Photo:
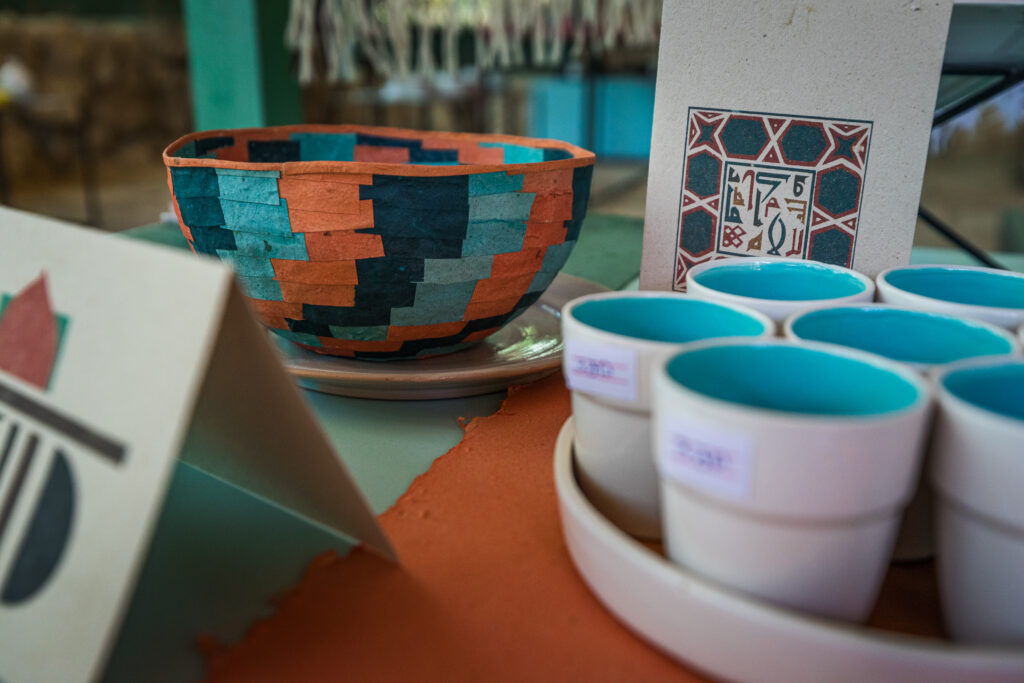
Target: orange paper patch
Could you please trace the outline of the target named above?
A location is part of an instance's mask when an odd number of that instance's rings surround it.
[[[311,261],[324,261],[357,260],[367,258],[383,257],[385,255],[381,235],[366,234],[347,231],[337,232],[311,232],[306,234],[306,247]]]
[[[488,279],[479,281],[476,286],[470,304],[488,301],[505,300],[513,298],[517,300],[526,292],[534,278],[534,274],[528,274],[510,278]]]
[[[351,214],[360,214],[359,186],[354,184],[303,180],[292,178],[281,178],[278,182],[280,196],[286,200],[289,209]]]
[[[524,237],[524,250],[527,248],[540,248],[544,250],[549,246],[561,244],[565,241],[567,230],[562,222],[553,223],[543,222],[529,222]]]
[[[469,320],[508,314],[519,300],[521,296],[515,296],[509,298],[486,301],[482,301],[472,302],[467,305],[465,317]],[[467,336],[467,341],[472,340]],[[474,337],[478,339],[484,337]]]
[[[270,259],[277,279],[288,282],[314,284],[353,285],[358,284],[356,261],[352,260],[334,261],[311,261],[280,259]]]
[[[288,210],[292,233],[303,233],[350,230],[374,227],[372,200],[358,200],[357,213],[336,213],[320,210],[312,211],[295,208],[289,203]]]
[[[400,163],[408,163],[410,159],[409,148],[405,147],[373,146],[369,145],[355,145],[354,150],[354,161],[359,162]]]
[[[491,273],[491,279],[497,279],[518,276],[527,273],[535,273],[540,270],[543,260],[545,250],[540,248],[531,248],[518,252],[498,254],[493,257]]]
[[[573,168],[532,173],[525,174],[522,191],[540,194],[572,193]]]
[[[373,180],[373,176],[369,174],[343,173],[296,173],[283,176],[281,180],[288,179],[292,179],[304,181],[339,183],[365,185],[372,185]]]
[[[249,303],[267,325],[275,329],[289,329],[285,318],[297,320],[302,318],[302,304],[292,302],[259,300],[246,297]]]
[[[318,337],[323,347],[328,349],[337,350],[348,350],[354,352],[389,352],[398,351],[402,345],[403,341],[362,341],[344,340],[322,337]]]
[[[463,320],[454,322],[427,325],[389,326],[387,337],[388,341],[403,341],[413,339],[448,337],[460,333],[466,324]]]
[[[572,220],[572,194],[546,195],[539,194],[535,197],[528,220],[547,222]]]
[[[304,304],[349,307],[355,304],[355,285],[329,285],[287,282],[279,282],[283,299],[289,302],[300,302]]]

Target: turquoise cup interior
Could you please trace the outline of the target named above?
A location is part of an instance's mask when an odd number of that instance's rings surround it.
[[[867,286],[852,273],[841,271],[810,261],[745,262],[741,260],[707,269],[694,275],[694,280],[700,285],[719,292],[739,296],[764,299],[793,301],[804,300],[821,300],[850,297],[864,292]]]
[[[792,321],[792,331],[800,339],[838,344],[878,354],[894,360],[917,364],[936,365],[979,356],[1011,354],[1014,350],[1013,342],[1005,336],[974,322],[949,316],[920,311],[865,306],[818,309],[801,315]]]
[[[825,350],[805,346],[781,344],[746,343],[716,345],[680,352],[668,361],[666,369],[671,380],[685,388],[712,398],[748,407],[808,416],[836,416],[867,417],[905,410],[918,403],[924,390],[922,384],[913,382],[904,375],[864,360]]]
[[[895,269],[885,274],[885,281],[895,288],[924,297],[960,304],[1003,308],[1024,309],[1024,278],[993,269],[989,270],[960,269],[937,266],[935,267]]]
[[[1006,362],[958,369],[947,373],[941,380],[943,386],[952,395],[974,406],[1015,420],[1024,421],[1024,361],[1007,361]]]
[[[575,306],[569,312],[577,321],[602,331],[634,338],[658,342],[683,343],[718,337],[737,336],[756,336],[764,334],[768,328],[761,319],[713,302],[681,297],[643,297],[637,296],[588,300]]]

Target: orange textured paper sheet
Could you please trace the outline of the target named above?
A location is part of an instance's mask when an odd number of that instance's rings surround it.
[[[604,610],[578,576],[564,545],[553,482],[552,461],[556,436],[571,409],[561,373],[530,385],[512,388],[499,413],[470,421],[463,441],[433,464],[379,520],[396,548],[404,566],[395,567],[360,549],[343,559],[330,552],[314,560],[299,585],[283,597],[273,618],[256,623],[238,646],[209,646],[209,681],[220,683],[352,681],[705,681],[642,642]],[[870,624],[877,628],[941,638],[942,631],[932,562],[891,567]]]
[[[300,584],[281,599],[275,616],[253,625],[242,643],[210,655],[209,680],[219,682],[302,681],[530,681],[679,681],[700,680],[630,634],[603,609],[579,578],[564,546],[553,485],[552,460],[556,434],[571,410],[561,374],[512,391],[499,413],[471,421],[462,442],[434,464],[380,520],[404,564],[397,568],[360,549],[343,559],[328,553],[313,562]]]

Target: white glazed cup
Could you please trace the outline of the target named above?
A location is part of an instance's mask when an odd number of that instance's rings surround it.
[[[974,357],[1000,355],[1020,355],[1020,345],[1016,338],[1003,328],[984,322],[961,318],[947,314],[879,304],[849,304],[794,313],[784,322],[783,331],[787,339],[834,343],[878,354],[890,359],[904,363],[922,373],[941,365]],[[934,555],[934,508],[932,492],[926,477],[921,476],[914,495],[905,512],[892,559],[899,561],[914,561],[928,559]]]
[[[948,632],[957,640],[1024,646],[1024,434],[1024,361],[1017,359],[977,359],[944,367],[934,373],[938,404],[931,450],[931,478],[938,502],[937,529],[937,564],[941,600]]]
[[[660,517],[657,478],[650,441],[650,368],[655,358],[691,341],[721,336],[774,336],[775,324],[760,313],[739,306],[703,301],[679,294],[663,292],[609,292],[581,297],[568,302],[562,309],[562,329],[564,342],[563,369],[570,390],[577,431],[575,445],[582,488],[602,513],[627,533],[644,538],[660,538]]]
[[[782,606],[832,618],[862,622],[872,609],[886,571],[899,521],[917,478],[931,403],[929,386],[917,372],[878,356],[830,344],[773,340],[728,340],[691,344],[655,367],[653,426],[662,497],[665,544],[670,558],[715,581]]]
[[[982,267],[943,265],[911,265],[887,269],[877,275],[876,282],[879,301],[904,307],[941,312],[957,316],[977,319],[1012,330],[1024,322],[1024,274]]]
[[[872,301],[875,295],[875,283],[865,275],[844,267],[812,261],[779,257],[735,257],[709,261],[693,267],[686,274],[687,293],[695,297],[747,306],[763,313],[778,323],[797,311],[813,307]]]

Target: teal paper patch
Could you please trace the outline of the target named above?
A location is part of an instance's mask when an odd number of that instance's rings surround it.
[[[236,251],[239,255],[296,260],[309,260],[304,233],[289,233],[285,235],[258,234],[249,232],[234,232]]]
[[[275,273],[271,262],[268,257],[245,256],[239,255],[235,250],[217,250],[217,254],[221,259],[230,264],[237,275],[250,277],[267,278],[275,278]]]
[[[545,159],[545,154],[543,149],[522,146],[505,143],[497,143],[485,142],[480,144],[481,147],[503,148],[504,152],[504,157],[503,162],[506,164],[514,164],[543,162]]]
[[[504,172],[497,172],[484,174],[473,174],[469,176],[469,197],[520,192],[523,185],[523,175],[510,175]]]
[[[282,202],[278,190],[278,182],[277,178],[240,175],[224,175],[219,177],[220,196],[222,200],[229,200],[278,206]],[[227,211],[224,215],[227,219]]]
[[[270,301],[282,301],[283,299],[279,283],[271,278],[255,277],[235,275],[246,295],[255,299]]]
[[[525,222],[512,223],[498,222],[480,222],[467,225],[466,237],[462,245],[462,257],[518,252],[523,248],[524,239],[527,226]]]
[[[459,259],[425,259],[423,282],[432,283],[452,283],[485,279],[490,277],[493,261],[493,255],[470,256]]]
[[[478,222],[503,221],[528,221],[534,198],[534,193],[518,193],[501,194],[477,196],[469,198],[469,223]]]
[[[292,234],[286,203],[283,199],[280,206],[228,200],[221,200],[221,207],[226,227],[232,231],[239,232],[288,235]]]
[[[330,325],[329,330],[334,338],[353,341],[382,341],[386,340],[389,328],[387,325],[373,326],[338,326]]]
[[[414,307],[392,308],[391,325],[420,325],[459,321],[463,319],[467,305],[471,299],[476,285],[476,281],[445,284],[424,283],[416,286]]]
[[[356,143],[356,133],[294,133],[290,135],[290,140],[299,142],[300,150],[300,160],[305,161],[354,161],[354,147]]]

